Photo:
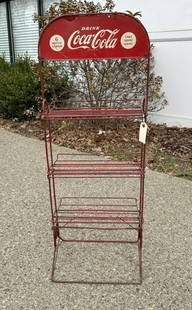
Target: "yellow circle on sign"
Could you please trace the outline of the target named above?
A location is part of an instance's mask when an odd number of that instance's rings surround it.
[[[123,34],[121,38],[121,44],[123,48],[128,49],[129,49],[133,48],[136,44],[136,37],[134,33],[130,32],[127,32]]]

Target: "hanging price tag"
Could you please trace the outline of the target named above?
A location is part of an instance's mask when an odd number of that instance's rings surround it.
[[[143,122],[140,124],[139,137],[139,141],[144,144],[146,143],[146,138],[148,126],[147,125],[145,122]]]

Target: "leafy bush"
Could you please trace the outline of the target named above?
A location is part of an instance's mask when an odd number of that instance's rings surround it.
[[[39,94],[39,83],[35,76],[34,70],[33,69],[28,58],[26,57],[24,58],[19,58],[14,65],[7,63],[2,59],[0,61],[0,115],[6,118],[23,118],[26,110],[33,109],[35,112],[38,108],[37,98]]]
[[[0,58],[0,116],[6,118],[16,118],[20,119],[28,117],[35,114],[41,107],[39,103],[40,95],[39,70],[39,65],[27,57],[23,58],[19,57],[14,65],[8,63],[2,58]],[[45,97],[50,101],[52,97],[54,100],[58,100],[68,99],[70,96],[70,91],[72,82],[69,82],[67,76],[61,71],[59,71],[57,64],[49,64],[51,65],[44,64],[45,93]]]
[[[45,91],[44,95],[48,102],[58,102],[67,99],[72,96],[72,84],[73,86],[72,80],[70,80],[68,76],[66,71],[63,66],[60,61],[53,61],[55,62],[44,63],[42,69],[41,67],[43,77],[44,85],[44,91]]]

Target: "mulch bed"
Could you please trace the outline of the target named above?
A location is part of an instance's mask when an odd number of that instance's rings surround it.
[[[121,147],[125,144],[138,144],[139,123],[131,121],[122,121],[118,123],[114,121],[62,121],[56,123],[53,129],[53,139],[54,143],[64,146],[77,149],[105,153],[108,145],[116,145],[116,147]],[[150,123],[147,141],[149,146],[152,144],[157,145],[162,150],[181,159],[188,160],[192,160],[192,128],[167,127],[165,124],[161,125]],[[42,140],[44,139],[44,135],[41,122],[37,120],[24,121],[0,119],[0,127],[4,128],[23,135],[36,137]]]

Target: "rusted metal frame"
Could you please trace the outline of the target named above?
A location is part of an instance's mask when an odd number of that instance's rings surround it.
[[[81,153],[57,153],[56,160],[57,161],[64,161],[60,159],[59,160],[59,156],[82,156],[80,157],[87,156],[87,157],[90,156],[88,157],[98,156],[98,154],[92,154],[94,153],[89,154]],[[98,161],[109,161],[108,159],[107,159],[100,160],[102,159],[97,160],[99,159],[95,159],[93,160],[97,162]],[[115,162],[119,162],[119,160],[117,159],[111,159],[110,161]],[[130,162],[125,160],[124,160],[121,162]],[[121,154],[119,155],[123,155],[125,154]],[[73,160],[73,161],[77,161],[75,160],[77,159]],[[77,160],[79,161],[78,158]],[[90,159],[89,161],[91,161]],[[130,153],[131,155],[131,152]]]
[[[48,144],[48,140],[49,138],[47,128],[47,120],[45,123],[45,121],[43,122],[44,128],[44,134],[45,150],[46,157],[47,169],[47,175],[49,187],[49,194],[51,210],[52,218],[52,225],[54,222],[54,216],[55,210],[53,198],[52,193],[52,189],[51,178],[49,177],[50,173],[50,164]]]
[[[121,172],[117,170],[116,171],[100,170],[95,171],[89,170],[78,170],[80,171],[72,170],[74,171],[66,170],[61,170],[59,171],[53,171],[52,170],[51,175],[53,175],[53,179],[55,176],[55,178],[59,177],[59,176],[64,178],[74,176],[74,178],[77,177],[83,178],[87,176],[90,177],[96,177],[101,176],[101,178],[107,177],[110,178],[114,178],[115,176],[120,177],[128,177],[126,178],[133,177],[140,177],[141,174],[136,172],[125,171]]]
[[[136,210],[130,211],[132,210],[125,210],[119,209],[121,210],[115,209],[112,210],[108,209],[104,209],[106,210],[100,209],[75,209],[71,210],[69,209],[61,210],[59,209],[58,211],[58,218],[62,217],[62,215],[59,215],[61,213],[80,213],[85,214],[83,213],[92,214],[111,214],[115,213],[119,214],[120,213],[125,214],[123,213],[134,214],[139,212]],[[64,206],[73,206],[71,205],[67,205],[67,204]]]
[[[144,204],[144,187],[145,169],[145,160],[146,146],[147,145],[143,144],[141,146],[141,157],[142,161],[141,164],[141,168],[143,172],[141,175],[140,180],[140,198],[139,202],[140,218],[139,228],[140,227],[138,234],[139,243],[139,247],[141,250],[142,251],[143,233],[143,220],[144,214],[143,210]],[[142,258],[142,254],[140,252],[140,254]]]
[[[54,175],[54,178],[65,178],[63,179],[72,178],[79,178],[83,179],[86,178],[97,178],[101,179],[102,177],[102,179],[109,178],[140,178],[140,176],[138,175],[130,175],[126,176],[120,175],[122,176],[117,175],[109,176],[101,176],[103,175],[97,176],[93,175],[81,176],[77,175],[73,176],[75,175],[68,176],[58,175]],[[48,176],[51,178],[52,178],[52,175]]]
[[[60,240],[67,243],[73,242],[71,243],[112,243],[129,244],[134,244],[138,243],[138,239],[134,240],[105,240],[89,239],[64,239],[60,237],[59,238]]]
[[[118,171],[123,173],[128,172],[131,174],[135,173],[135,172],[140,174],[142,168],[141,166],[141,162],[118,161],[112,160],[113,161],[107,160],[99,160],[91,159],[93,160],[88,160],[82,159],[84,160],[79,160],[61,159],[63,160],[56,159],[56,160],[53,165],[53,169],[55,174],[59,173],[63,173],[67,171],[76,172],[98,172],[104,172],[109,171],[112,175],[112,172],[116,172]],[[117,169],[121,167],[125,169]],[[93,169],[95,168],[101,168],[99,169]],[[74,169],[69,169],[69,168],[73,168]]]
[[[42,122],[44,129],[44,134],[45,148],[47,167],[47,173],[49,185],[49,192],[51,208],[52,218],[53,218],[54,211],[56,210],[55,205],[55,201],[53,200],[53,196],[52,192],[53,190],[53,186],[50,176],[51,171],[50,167],[52,163],[53,160],[52,155],[52,148],[50,149],[49,147],[51,143],[50,128],[50,121],[42,121]],[[45,97],[45,92],[43,74],[42,70],[43,68],[43,64],[40,64],[39,71],[40,80],[41,88],[42,110],[47,110],[47,103]],[[46,108],[45,106],[46,104]]]
[[[137,199],[135,198],[106,197],[61,197],[60,200],[59,208],[58,213],[58,220],[62,219],[64,214],[77,214],[81,215],[86,214],[105,215],[109,214],[110,215],[118,214],[135,217],[137,215],[139,215],[139,211],[137,205]],[[107,200],[105,199],[111,200],[109,199],[118,200],[128,200],[132,202],[128,204],[117,204],[101,203],[103,204],[97,203],[65,203],[68,199],[72,200],[77,199],[83,200],[82,199],[86,200],[94,199],[98,200],[102,199]],[[80,207],[80,209],[62,209],[66,207]],[[106,207],[115,207],[115,209],[106,209]],[[105,207],[105,209],[101,209],[101,207]],[[125,209],[117,209],[123,207]],[[96,206],[97,208],[96,210],[95,208]],[[120,219],[122,220],[122,216]],[[93,208],[89,207],[94,207],[94,209]]]
[[[52,189],[50,195],[52,195],[52,200],[53,202],[56,215],[57,218],[58,214],[57,201],[56,195],[56,191],[55,180],[53,172],[53,170],[51,170],[49,176],[49,181],[50,179]],[[48,125],[49,139],[48,144],[49,142],[49,152],[50,156],[49,167],[53,167],[53,158],[52,141],[52,136],[51,123],[49,120]],[[59,231],[58,218],[55,223],[55,221],[53,221],[53,226],[52,226],[54,238],[54,244],[56,247],[57,240],[60,234]]]
[[[71,223],[69,220],[71,220],[73,225],[74,224],[99,224],[103,225],[104,224],[108,225],[110,224],[127,225],[138,225],[138,221],[134,221],[128,218],[124,219],[128,222],[124,222],[124,221],[119,219],[119,222],[117,217],[116,220],[116,221],[111,218],[104,218],[98,217],[97,220],[93,220],[93,216],[88,222],[88,219],[84,217],[85,218],[76,217],[65,217],[65,219],[62,219],[60,218],[55,221],[55,223],[58,223],[58,225],[63,224],[67,224]],[[131,229],[135,229],[135,227],[131,227]],[[85,227],[83,226],[82,226],[83,229]],[[80,227],[77,228],[81,229],[81,227]],[[111,219],[111,221],[108,220]],[[67,218],[69,219],[68,221]],[[67,225],[66,228],[68,227]],[[84,218],[84,222],[83,220]],[[109,221],[106,221],[107,220]],[[93,228],[94,230],[94,227]]]
[[[74,210],[67,209],[63,210],[59,209],[58,212],[64,212],[68,211],[73,212],[89,212],[91,213],[93,211],[106,212],[110,211],[110,209],[104,209],[106,210],[100,209],[72,209]],[[100,205],[96,204],[88,204],[84,205],[80,204],[63,204],[60,206],[64,207],[68,206],[81,206],[85,207],[89,206],[96,206],[101,207],[106,206],[104,207],[108,206],[112,207],[117,205],[105,204]],[[125,212],[134,213],[139,211],[137,210],[129,210],[123,209],[125,210],[119,209],[112,209],[111,212]],[[118,205],[118,207],[126,207],[130,205],[128,205]]]
[[[133,167],[139,169],[141,166],[141,162],[139,161],[135,162],[114,160],[104,159],[69,159],[60,159],[57,155],[57,158],[54,163],[54,168],[71,167]],[[71,156],[74,154],[63,154],[61,155],[65,158],[69,155]],[[78,155],[80,154],[75,154]]]
[[[47,174],[49,190],[49,195],[51,211],[52,219],[52,225],[54,225],[54,220],[55,208],[53,199],[52,188],[52,181],[50,177],[50,157],[48,144],[49,140],[49,136],[48,127],[47,121],[42,121],[42,123],[44,130],[44,137],[45,149],[47,168]],[[42,110],[45,110],[45,105],[44,107],[45,102],[44,91],[44,85],[42,72],[42,68],[43,64],[41,64],[39,69],[39,73],[41,86],[42,106]],[[55,237],[53,233],[54,241],[55,246]]]
[[[93,217],[85,216],[65,216],[63,215],[59,217],[60,224],[66,221],[68,223],[67,219],[71,220],[82,220],[80,219],[87,220],[91,220],[90,222],[91,224],[92,220],[103,220],[101,221],[110,220],[120,220],[120,221],[114,222],[114,223],[127,224],[127,223],[122,222],[122,220],[128,220],[136,224],[138,223],[138,217],[128,216],[119,217],[113,216],[115,217],[110,217],[104,216],[106,217],[96,216],[91,216]],[[114,221],[110,222],[111,224]],[[109,222],[105,222],[103,223],[107,223]],[[81,223],[81,221],[78,222]]]
[[[132,165],[132,164],[127,162],[127,163],[116,162],[115,165],[112,161],[111,164],[109,160],[105,161],[97,161],[97,163],[96,164],[94,160],[92,161],[82,161],[84,160],[74,162],[70,162],[70,160],[68,160],[64,162],[66,163],[54,163],[54,167],[93,167],[124,167],[135,166],[139,166],[136,163]]]
[[[142,231],[143,219],[143,214],[144,192],[144,186],[145,152],[145,147],[142,147],[141,154],[141,160],[140,166],[141,164],[140,179],[140,213],[141,219],[139,222],[139,230],[141,227],[141,233]],[[73,283],[106,284],[141,284],[142,280],[142,243],[143,242],[139,242],[139,248],[138,246],[139,254],[140,277],[140,282],[138,283],[127,283],[107,282],[103,282],[71,281],[54,281],[56,282]],[[49,179],[53,179],[52,180],[53,193],[54,199],[56,199],[55,194],[55,181],[54,183],[55,171],[51,168],[49,175]],[[72,117],[85,118],[90,118],[88,117],[94,118],[94,116],[92,115],[87,114],[81,115],[77,114],[76,110],[75,113],[70,114],[67,116],[68,118]],[[144,115],[144,119],[146,122],[146,109],[148,97],[148,87],[147,90],[147,100],[145,100],[143,104],[144,106],[143,111],[145,112]],[[58,239],[55,248],[54,254],[53,265],[57,262],[56,261],[57,249],[59,245]],[[49,120],[58,118],[56,116],[63,118],[64,116],[59,114],[55,115],[54,116],[51,112],[49,115]],[[57,230],[53,230],[56,236],[56,240],[58,236],[58,234]],[[120,118],[125,117],[127,117],[127,115],[119,115]],[[110,118],[110,116],[103,115],[103,118]],[[130,175],[127,177],[138,177],[133,174],[134,175]],[[102,170],[98,172],[105,172],[108,170]],[[79,175],[82,171],[81,169],[78,171]],[[53,268],[52,279],[54,275],[54,270]],[[51,149],[51,140],[50,138],[50,150]],[[52,150],[51,150],[50,151],[50,155],[52,156]],[[71,228],[65,226],[61,228]],[[123,176],[119,175],[121,176],[116,176],[119,177],[121,178],[125,176]],[[81,227],[75,227],[77,230],[77,228],[82,229]],[[138,116],[133,113],[132,117],[133,116]],[[99,118],[102,118],[102,115],[99,115]],[[118,172],[120,171],[118,170],[114,170],[114,171]],[[112,115],[112,117],[115,116],[117,117],[117,115]],[[140,236],[141,241],[142,241],[142,236]],[[82,240],[85,242],[89,242],[86,239],[86,241]],[[82,165],[78,165],[79,168]],[[70,217],[71,220],[74,217]],[[76,220],[79,217],[75,217]],[[66,223],[70,223],[68,220]],[[51,165],[53,168],[53,163]],[[74,170],[75,169],[72,170],[72,174]],[[108,224],[110,222],[105,222]],[[134,172],[134,169],[131,171]],[[76,166],[74,165],[72,164],[72,166]],[[110,242],[109,240],[106,242]],[[83,176],[86,177],[87,179],[87,176]],[[130,226],[129,228],[126,229],[130,229]],[[65,241],[69,241],[70,243],[70,240]],[[59,176],[62,177],[62,175]],[[117,177],[113,176],[111,177]],[[82,227],[85,228],[87,227]],[[100,241],[103,242],[105,241]]]
[[[146,150],[146,144],[142,144],[141,147],[141,168],[142,172],[140,180],[140,203],[139,201],[140,209],[140,228],[138,236],[139,242],[140,253],[140,257],[141,265],[142,265],[142,252],[143,232],[143,227],[144,209],[143,211],[144,203],[144,184],[145,172],[145,168],[146,162],[145,164]],[[143,112],[144,112],[143,117],[143,121],[146,122],[147,120],[147,113],[148,103],[149,89],[150,69],[150,51],[148,57],[147,62],[148,60],[147,67],[147,71],[146,90],[145,99],[144,103]],[[142,266],[141,267],[141,274],[142,272]]]
[[[64,196],[60,198],[62,200],[60,201],[61,203],[63,199],[88,199],[86,200],[92,199],[90,200],[94,199],[111,200],[132,200],[136,203],[132,206],[137,206],[137,198],[133,197],[113,197],[109,196],[111,197],[105,197],[107,196],[103,197],[99,196],[100,197],[94,197],[90,196],[92,197],[82,196]]]
[[[56,170],[53,168],[54,169],[50,172],[54,174],[52,175],[61,174],[59,173],[66,175],[64,174],[75,175],[88,175],[86,174],[101,175],[109,174],[111,175],[115,174],[120,175],[127,175],[127,174],[131,175],[140,174],[138,170],[139,169],[110,169],[112,170],[106,169],[68,169],[62,169]],[[115,167],[117,166],[112,166]],[[94,165],[93,167],[95,167]]]
[[[74,108],[68,109],[70,108],[56,108],[55,110],[49,111],[49,114],[46,113],[46,111],[42,113],[42,119],[53,119],[74,118],[92,118],[90,119],[99,118],[112,118],[114,117],[119,118],[123,118],[142,117],[142,116],[144,109],[143,104],[144,106],[144,101],[141,106],[138,108],[125,108],[127,107],[119,108],[118,106],[115,108],[110,108],[102,107],[98,108],[92,107],[93,108],[88,107]]]
[[[47,128],[48,136],[47,134],[45,142],[46,144],[46,154],[48,166],[48,177],[51,183],[51,191],[52,199],[54,207],[54,209],[56,212],[56,214],[58,210],[57,206],[56,191],[55,186],[55,182],[52,168],[53,166],[53,157],[52,142],[52,138],[51,123],[52,122],[48,121]]]
[[[54,226],[54,216],[55,212],[57,215],[57,205],[56,200],[55,185],[54,176],[50,177],[51,171],[50,167],[53,165],[52,145],[51,132],[50,121],[43,121],[44,133],[45,148],[47,167],[47,173],[49,189],[49,195],[51,211],[52,219],[52,226],[53,232],[54,246],[56,249],[57,241],[57,240],[59,236],[59,232],[58,225]],[[49,106],[47,103],[45,96],[45,91],[43,74],[42,69],[43,71],[43,63],[41,63],[39,68],[39,72],[41,88],[42,109],[42,111],[46,111],[47,114],[49,111]]]
[[[68,154],[62,153],[58,154],[57,153],[57,157],[54,163],[55,166],[59,165],[61,166],[66,164],[64,163],[100,163],[119,164],[126,164],[126,166],[133,166],[140,167],[141,165],[141,161],[137,159],[138,160],[133,161],[123,160],[121,161],[117,159],[111,159],[109,156],[105,157],[107,159],[94,159],[96,158],[90,159],[64,159],[60,156],[62,156],[65,158],[67,158],[67,156],[72,156],[74,155],[74,157],[79,155],[80,156],[85,155],[83,156],[87,156],[88,155],[81,154],[72,154],[66,153]],[[98,158],[98,154],[90,154],[90,157],[97,156]],[[127,155],[131,154],[131,152],[129,153],[127,153]],[[125,154],[121,154],[119,155],[123,155]]]
[[[57,210],[54,197],[54,193],[53,195],[55,189],[54,186],[54,178],[50,178],[50,162],[49,145],[48,147],[49,140],[49,136],[46,124],[45,123],[44,133],[45,147],[47,166],[47,173],[49,189],[49,195],[51,211],[52,219],[51,218],[52,222],[53,232],[54,245],[56,248],[57,238],[59,235],[59,234],[58,230],[54,230],[55,220],[55,214],[57,214]]]
[[[148,106],[149,94],[149,90],[150,74],[150,50],[149,53],[147,60],[147,74],[146,89],[145,101],[144,110],[144,120],[146,123],[147,119]]]
[[[87,227],[70,226],[64,225],[66,226],[60,226],[57,222],[59,229],[74,229],[83,230],[87,229],[92,230],[103,230],[107,231],[112,230],[110,231],[115,230],[113,231],[118,230],[137,230],[138,232],[138,229],[137,228],[129,227],[123,227],[113,228],[109,227],[111,228],[103,227],[104,228],[100,227],[86,226]],[[101,224],[100,221],[99,224]],[[68,222],[67,223],[68,225]]]
[[[45,112],[46,113],[42,113],[42,119],[53,120],[61,120],[66,118],[67,119],[71,119],[75,118],[80,119],[111,119],[115,118],[118,119],[136,118],[134,117],[141,118],[142,116],[142,110],[141,110],[137,112],[128,113],[127,111],[123,113],[123,111],[116,110],[114,113],[112,113],[108,111],[109,114],[106,113],[105,115],[103,112],[103,115],[98,113],[93,114],[93,110],[88,113],[83,112],[83,110],[79,111],[80,112],[76,111],[71,111],[70,114],[65,111],[61,111],[53,111],[48,114]]]
[[[138,166],[130,167],[127,168],[127,165],[123,165],[119,167],[118,165],[114,164],[107,164],[107,167],[105,164],[101,166],[98,166],[98,164],[90,163],[92,164],[87,164],[83,166],[82,165],[78,166],[78,165],[73,166],[67,165],[67,168],[63,163],[63,166],[59,166],[55,167],[56,166],[50,166],[50,170],[49,173],[55,176],[58,175],[64,175],[62,176],[69,175],[121,175],[119,176],[128,175],[138,175],[136,176],[144,175],[144,169]],[[69,168],[72,167],[71,169]]]
[[[124,162],[105,160],[72,160],[66,159],[68,160],[63,160],[55,161],[54,164],[55,167],[72,166],[88,166],[88,163],[90,163],[89,167],[90,166],[92,165],[97,166],[116,166],[114,167],[121,166],[125,166],[125,167],[129,166],[133,166],[140,167],[140,163],[132,162]]]
[[[142,114],[142,110],[137,108],[120,108],[122,109],[116,108],[104,108],[100,107],[102,108],[88,108],[68,109],[57,109],[50,111],[50,117],[52,116],[57,117],[61,116],[70,117],[79,117],[83,116],[88,117],[97,117],[97,116],[101,117],[110,116],[108,117],[116,116],[114,117],[123,116],[134,116],[136,115],[141,116]]]
[[[127,98],[126,100],[122,100],[118,99],[114,101],[118,103],[123,103],[131,101],[137,101],[141,104],[143,103],[143,99],[139,98]],[[85,101],[84,102],[81,100],[74,100],[62,99],[64,100],[59,100],[56,102],[61,103],[74,103],[74,102],[78,104],[79,104],[79,106],[83,103],[81,102],[85,103]],[[111,101],[111,99],[107,100],[103,99],[98,100],[101,102],[103,101],[105,103],[110,103]],[[96,101],[94,101],[87,99],[86,102],[90,104],[91,105],[92,103],[96,103]],[[92,108],[95,109],[99,109],[98,107]],[[88,110],[90,107],[91,106],[88,106]],[[113,107],[110,108],[113,109]]]
[[[143,214],[144,198],[144,176],[143,174],[140,178],[140,194],[139,205],[140,215],[140,219],[139,228],[140,228],[138,232],[139,246],[142,249],[143,230]],[[145,145],[142,145],[141,148],[141,152],[144,154],[141,156],[144,156],[145,152]],[[145,162],[144,160],[143,165]],[[144,166],[143,169],[145,169]]]
[[[139,258],[140,264],[139,262],[140,274],[140,278],[142,281],[142,256],[141,249],[142,247],[139,243]],[[50,142],[49,140],[50,146],[51,162],[53,162],[52,154],[51,137],[51,133],[49,130],[50,134],[49,136],[50,138]],[[69,228],[82,229],[82,227],[68,227],[64,226],[66,227],[57,227],[62,229],[66,228],[71,229]],[[102,230],[119,230],[119,228],[106,228],[102,228]],[[92,242],[89,240],[74,240],[74,242]],[[108,240],[104,241],[102,240],[92,240],[93,241],[96,242],[111,242]],[[81,281],[80,282],[76,281],[78,282],[71,281],[67,282],[65,280],[65,283],[85,283]],[[97,231],[97,228],[89,227],[83,227],[83,229],[96,229]],[[55,191],[54,178],[54,177],[52,174],[53,186],[54,191]],[[142,152],[141,157],[143,160],[143,155],[145,155],[145,151],[143,148]],[[56,239],[59,235],[57,229],[56,231],[55,229],[54,234],[56,234]],[[131,228],[129,227],[125,230],[135,229],[137,228]],[[96,282],[84,282],[89,284],[93,283],[94,284]],[[100,282],[103,283],[110,284],[110,282]],[[64,240],[67,242],[71,242],[71,240]],[[144,168],[144,164],[143,166],[141,161],[141,167]],[[141,179],[144,179],[144,174],[143,177],[141,175]],[[120,230],[124,229],[125,228],[120,228]],[[95,223],[99,223],[100,225],[100,221]],[[125,241],[125,243],[128,243],[128,241]],[[105,222],[107,223],[105,224],[111,224],[109,223]],[[100,230],[101,228],[99,227],[98,229]],[[120,241],[118,240],[117,242],[119,243]],[[115,281],[114,284],[117,284]],[[134,284],[132,283],[127,283],[130,284]],[[144,192],[144,188],[143,186],[143,190]],[[114,224],[114,220],[112,223]],[[55,246],[57,246],[56,244],[55,242]],[[141,235],[140,238],[142,238]],[[141,282],[137,283],[140,284],[140,283]],[[142,185],[141,188],[142,190]],[[133,241],[136,242],[138,241]],[[126,283],[121,283],[124,284]],[[67,223],[69,223],[68,221]],[[82,223],[81,221],[80,223]],[[87,223],[86,221],[85,223]],[[119,223],[118,221],[117,223]],[[100,283],[99,281],[98,283]],[[49,129],[50,131],[50,128]],[[142,202],[142,199],[141,200]],[[142,223],[141,224],[142,226]]]

